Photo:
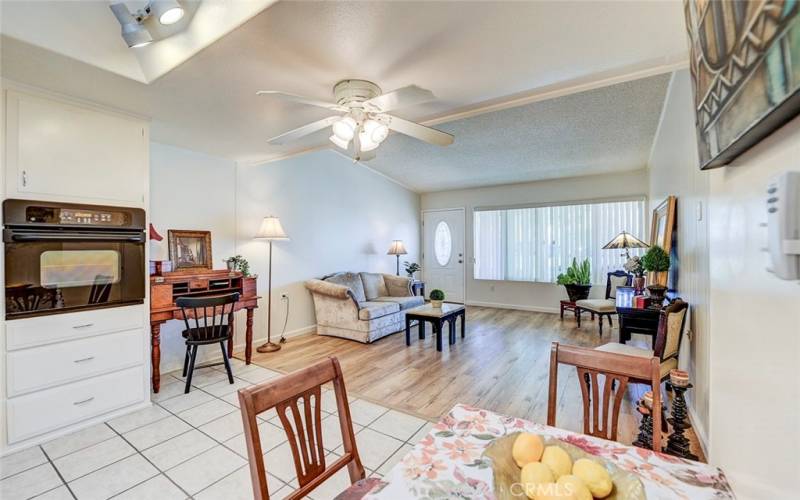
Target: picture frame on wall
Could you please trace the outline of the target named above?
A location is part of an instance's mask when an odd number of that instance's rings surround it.
[[[169,258],[174,264],[175,270],[204,269],[212,269],[212,256],[211,235],[210,231],[180,230],[173,230],[169,229],[168,234]]]
[[[650,239],[649,243],[651,247],[657,245],[661,247],[668,253],[671,252],[675,222],[677,199],[675,196],[669,196],[653,210],[652,214]]]
[[[684,11],[690,48],[689,66],[694,94],[697,142],[701,169],[710,169],[726,165],[800,113],[800,2],[780,0],[748,1],[734,1],[684,0]]]

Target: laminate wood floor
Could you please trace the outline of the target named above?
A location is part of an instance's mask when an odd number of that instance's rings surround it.
[[[412,345],[406,348],[404,335],[401,331],[370,344],[312,334],[290,338],[280,351],[273,353],[253,353],[253,363],[282,372],[294,371],[326,356],[336,356],[342,365],[348,392],[369,400],[435,421],[457,403],[463,403],[546,424],[550,348],[552,342],[592,347],[619,339],[615,321],[610,333],[606,323],[602,339],[595,324],[586,315],[579,330],[573,316],[567,314],[562,322],[557,314],[552,314],[469,306],[467,310],[466,338],[449,347],[445,337],[443,352],[437,352],[430,325],[426,325],[426,340],[418,341],[416,326],[412,331]],[[582,433],[582,411],[580,391],[575,368],[563,366],[559,371],[557,426]],[[619,420],[619,441],[631,444],[638,431],[639,415],[635,409],[635,402],[647,388],[639,385],[630,385]],[[634,336],[634,342],[646,347],[648,338]],[[694,453],[701,455],[695,436],[691,435]]]

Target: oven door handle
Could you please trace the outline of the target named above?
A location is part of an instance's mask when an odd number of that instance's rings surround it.
[[[61,233],[39,232],[28,232],[24,233],[10,232],[4,240],[14,242],[56,241],[120,241],[138,243],[143,243],[145,239],[144,233],[138,233],[134,234],[128,233]]]

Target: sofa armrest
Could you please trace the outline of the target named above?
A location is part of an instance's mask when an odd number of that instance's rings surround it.
[[[316,279],[314,279],[305,281],[306,288],[313,293],[316,293],[343,300],[350,299],[355,300],[354,294],[349,287]]]
[[[383,274],[384,280],[385,283],[390,296],[398,297],[411,296],[413,295],[411,288],[411,278],[387,274]]]

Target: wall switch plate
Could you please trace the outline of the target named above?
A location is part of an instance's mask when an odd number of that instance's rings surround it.
[[[770,271],[780,278],[786,280],[795,280],[800,279],[800,172],[794,171],[787,171],[773,179],[767,187],[766,193],[766,204],[768,231],[768,246],[771,259]]]
[[[698,222],[703,220],[703,203],[702,201],[698,201],[696,207],[696,219]]]

